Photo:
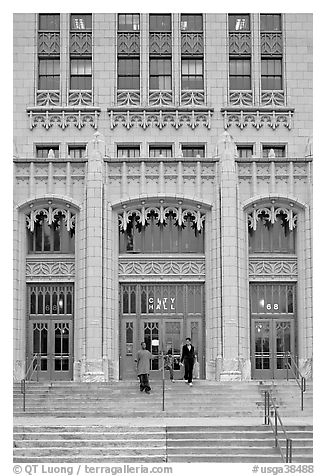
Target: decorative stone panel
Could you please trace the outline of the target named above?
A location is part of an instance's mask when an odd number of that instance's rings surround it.
[[[150,33],[150,37],[149,52],[152,55],[171,55],[172,53],[172,38],[171,33],[168,33],[157,32],[153,33]]]
[[[190,55],[192,56],[197,55],[201,56],[204,54],[203,33],[187,33],[183,32],[181,35],[181,54],[184,55]]]
[[[60,91],[56,91],[38,90],[36,94],[36,105],[41,106],[45,106],[49,107],[54,106],[59,106],[60,104]]]
[[[156,127],[159,129],[163,129],[166,125],[170,125],[177,129],[185,124],[192,129],[194,129],[200,125],[202,125],[210,129],[211,127],[212,110],[208,109],[202,110],[188,110],[174,109],[172,110],[159,110],[155,111],[151,110],[124,110],[126,111],[109,110],[110,120],[110,126],[113,130],[117,125],[121,124],[128,130],[135,126],[145,129],[149,127]]]
[[[297,257],[263,257],[265,258],[251,256],[249,259],[249,276],[250,280],[259,280],[264,279],[269,280],[273,279],[282,280],[296,280],[298,272],[297,267]]]
[[[119,256],[119,281],[129,281],[152,280],[157,282],[158,278],[161,281],[179,281],[182,279],[189,281],[205,281],[205,257],[188,259],[177,257],[171,257],[171,255],[165,258],[157,257],[147,257]]]
[[[205,104],[205,92],[200,90],[185,90],[181,91],[181,105],[186,106],[199,106]]]
[[[235,32],[231,32],[233,33],[229,33],[229,54],[238,56],[245,55],[250,55],[251,53],[251,33]]]
[[[27,257],[26,262],[26,282],[55,281],[69,281],[74,280],[75,274],[75,262],[74,258],[69,258],[61,257],[57,258],[41,257]]]
[[[91,56],[92,54],[92,33],[90,32],[73,32],[75,33],[70,33],[70,54],[72,55]]]
[[[60,56],[60,32],[38,32],[38,56]]]
[[[117,105],[122,106],[139,106],[140,102],[140,91],[118,90],[117,93]]]
[[[261,33],[261,54],[265,56],[265,55],[269,55],[271,56],[275,55],[279,56],[282,55],[283,50],[283,46],[282,33],[280,32],[269,32],[265,33]]]
[[[124,56],[133,55],[139,55],[140,53],[140,37],[139,33],[133,32],[120,32],[122,33],[118,33],[117,41],[118,41],[117,49],[118,51],[118,55],[126,55]]]
[[[92,105],[93,100],[92,95],[92,91],[86,90],[70,90],[68,96],[68,104],[71,106],[85,106]]]
[[[173,95],[172,91],[155,91],[153,90],[149,92],[149,105],[156,106],[160,106],[171,105],[173,102]]]
[[[252,106],[253,102],[253,95],[252,91],[247,90],[249,91],[230,91],[229,94],[229,104],[233,106]]]
[[[284,91],[276,91],[270,90],[272,91],[262,91],[261,96],[261,105],[264,106],[284,106],[285,104],[285,100]]]

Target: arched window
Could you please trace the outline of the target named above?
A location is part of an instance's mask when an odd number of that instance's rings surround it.
[[[271,253],[295,253],[296,239],[296,229],[291,225],[288,212],[279,210],[272,220],[273,213],[269,208],[258,210],[255,220],[256,220],[255,227],[253,227],[251,222],[249,219],[249,253],[258,253],[262,252]]]

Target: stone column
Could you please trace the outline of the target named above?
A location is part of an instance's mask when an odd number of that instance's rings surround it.
[[[86,236],[85,245],[86,249],[85,284],[85,350],[84,363],[81,378],[82,381],[105,381],[103,365],[103,290],[102,286],[103,266],[103,229],[102,225],[103,207],[103,158],[105,151],[105,145],[104,140],[100,140],[100,133],[95,133],[93,140],[89,142],[87,147],[88,155],[88,159],[86,179],[86,208],[85,212],[86,226],[85,232]]]
[[[221,250],[221,314],[222,326],[221,330],[222,334],[222,370],[220,376],[221,380],[241,380],[241,372],[239,368],[239,292],[238,247],[238,218],[237,179],[235,163],[235,158],[236,148],[232,138],[228,132],[224,132],[218,144],[218,153],[220,161],[220,208],[221,230],[220,242]]]

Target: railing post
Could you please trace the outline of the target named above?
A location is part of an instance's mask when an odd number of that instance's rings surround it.
[[[265,391],[265,411],[264,420],[264,424],[267,425],[269,424],[269,412],[270,408],[269,401],[269,392],[267,391]]]
[[[288,382],[288,378],[289,362],[289,353],[288,351],[286,358],[286,379]]]
[[[164,363],[165,365],[164,358],[164,353],[162,350],[162,411],[165,411],[165,376]]]
[[[292,463],[292,439],[289,439],[289,461],[287,462]]]
[[[21,382],[21,392],[23,395],[23,410],[25,413],[26,399],[26,384],[25,379],[22,379]]]
[[[304,407],[304,400],[305,384],[305,378],[303,377],[301,377],[301,411],[303,411]]]
[[[274,412],[274,417],[275,433],[275,447],[277,447],[278,438],[278,434],[277,417],[277,412],[275,407]]]
[[[37,358],[37,362],[36,360],[37,367],[36,372],[37,370],[37,382],[39,382],[39,370],[40,360],[40,356],[38,353]]]

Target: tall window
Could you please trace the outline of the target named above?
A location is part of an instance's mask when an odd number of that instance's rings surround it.
[[[60,90],[60,14],[39,14],[38,35],[38,90]]]
[[[250,19],[250,14],[231,14],[228,16],[229,30],[229,83],[231,91],[240,90],[251,90],[251,42]]]
[[[157,59],[159,58],[151,58],[150,61],[150,89],[167,90],[172,90],[172,71],[171,58]]]
[[[139,58],[118,58],[118,89],[138,90],[140,87],[140,62]]]
[[[182,76],[181,81],[182,85],[182,89],[186,90],[199,89],[204,89],[203,68],[203,59],[182,59]]]
[[[276,222],[272,224],[267,215],[262,215],[257,224],[257,229],[254,231],[249,227],[249,253],[271,253],[275,252],[280,253],[295,253],[295,230],[291,231],[285,214],[280,214],[277,218]]]
[[[92,14],[71,14],[70,19],[70,90],[92,90]]]
[[[261,87],[262,91],[267,90],[283,90],[283,48],[282,31],[281,14],[261,14],[260,17],[261,45]]]

